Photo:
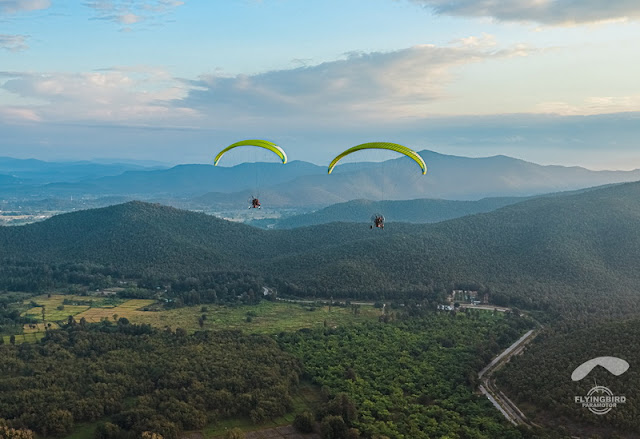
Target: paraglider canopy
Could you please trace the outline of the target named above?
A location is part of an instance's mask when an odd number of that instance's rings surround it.
[[[393,151],[404,154],[414,160],[420,166],[423,176],[427,171],[427,167],[421,156],[414,151],[404,146],[398,144],[386,142],[372,142],[358,145],[348,149],[337,156],[330,164],[328,170],[328,174],[332,173],[333,169],[340,160],[351,153],[365,149],[384,149]]]
[[[254,139],[249,140],[245,140],[234,143],[230,145],[217,154],[214,160],[214,166],[218,166],[217,165],[220,159],[226,152],[234,148],[241,146],[254,146],[263,148],[271,151],[278,155],[282,161],[283,164],[286,164],[287,160],[287,156],[284,150],[280,147],[274,143],[264,140]]]

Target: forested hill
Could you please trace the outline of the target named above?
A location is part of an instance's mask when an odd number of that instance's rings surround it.
[[[340,221],[347,222],[368,223],[372,212],[378,212],[384,215],[387,221],[396,222],[423,223],[433,223],[473,214],[487,212],[512,204],[526,200],[526,197],[497,197],[495,198],[486,198],[476,201],[460,201],[436,199],[424,199],[393,201],[373,201],[360,199],[332,205],[312,213],[291,216],[278,221],[274,221],[275,228],[284,229],[321,224]],[[264,223],[269,223],[265,219]]]
[[[394,224],[384,229],[385,238],[377,242],[349,243],[319,252],[293,257],[283,256],[271,265],[296,282],[301,294],[321,290],[338,291],[345,295],[356,295],[360,291],[375,291],[388,296],[402,292],[426,291],[439,287],[451,288],[455,283],[491,287],[493,299],[502,303],[576,313],[623,312],[639,309],[637,287],[640,275],[640,183],[632,183],[561,197],[540,198],[523,202],[488,213],[475,215],[431,225],[414,225],[411,234],[391,234]]]
[[[494,301],[528,307],[596,313],[605,308],[612,312],[627,312],[638,308],[635,289],[640,280],[640,183],[629,183],[573,195],[534,199],[485,213],[429,225],[389,223],[384,230],[371,230],[364,224],[335,223],[289,230],[266,231],[200,214],[138,202],[62,215],[43,222],[20,227],[0,228],[0,258],[16,266],[22,261],[36,261],[50,266],[66,262],[78,262],[106,267],[116,275],[162,277],[191,276],[218,270],[244,270],[269,279],[284,293],[341,297],[391,298],[401,296],[423,297],[435,291],[443,291],[456,285],[469,284],[490,289]],[[0,269],[0,283],[7,272]]]
[[[192,275],[206,271],[236,269],[257,270],[256,262],[279,254],[305,253],[353,240],[370,238],[369,230],[354,224],[320,226],[313,230],[296,233],[269,232],[238,223],[231,222],[201,213],[196,213],[165,206],[135,201],[105,208],[93,209],[55,216],[45,221],[22,227],[0,227],[0,257],[18,261],[32,261],[56,264],[67,262],[78,262],[104,265],[127,276]]]

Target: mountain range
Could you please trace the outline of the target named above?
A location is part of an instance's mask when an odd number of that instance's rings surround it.
[[[490,292],[495,303],[576,313],[625,313],[638,311],[637,285],[640,280],[640,183],[629,183],[560,196],[535,198],[506,206],[496,210],[432,224],[388,223],[384,230],[370,230],[365,224],[333,223],[287,230],[263,230],[206,215],[148,203],[136,202],[56,216],[43,222],[25,226],[0,228],[0,258],[13,264],[32,263],[51,267],[63,263],[86,264],[86,270],[97,267],[120,276],[162,280],[180,276],[195,277],[214,271],[241,270],[261,276],[283,293],[307,296],[327,296],[360,298],[423,297],[448,290],[457,285],[470,285]]]
[[[211,165],[181,165],[166,169],[129,164],[76,163],[72,164],[47,164],[43,162],[0,159],[0,198],[31,200],[57,198],[133,197],[144,200],[162,200],[177,199],[188,208],[199,209],[244,207],[247,197],[259,196],[264,206],[273,208],[306,207],[318,208],[356,199],[367,199],[375,201],[402,200],[421,198],[460,200],[477,200],[489,197],[521,197],[609,184],[640,180],[640,170],[628,171],[593,171],[578,167],[544,166],[504,156],[481,158],[470,158],[447,155],[426,150],[420,152],[428,165],[428,175],[422,176],[414,162],[405,157],[381,162],[346,163],[337,166],[331,175],[327,175],[325,167],[299,161],[293,161],[285,165],[277,163],[246,163],[231,167],[215,167]],[[368,157],[366,153],[359,158],[365,161]]]

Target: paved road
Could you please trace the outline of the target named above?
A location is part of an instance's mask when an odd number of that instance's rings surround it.
[[[483,369],[479,373],[479,378],[482,378],[484,374],[507,356],[511,354],[514,350],[518,349],[524,342],[535,330],[531,330],[526,333],[518,340],[496,357]]]
[[[511,357],[520,353],[524,349],[525,345],[535,338],[538,330],[530,330],[489,363],[486,367],[479,372],[478,377],[481,379],[480,390],[490,401],[505,417],[510,422],[515,425],[525,425],[530,426],[534,424],[527,419],[526,415],[501,391],[496,387],[495,382],[491,377],[492,373],[508,362]]]

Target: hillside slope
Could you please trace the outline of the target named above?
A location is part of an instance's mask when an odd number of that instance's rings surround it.
[[[433,199],[425,199],[394,201],[384,201],[356,200],[335,204],[311,213],[292,216],[274,222],[275,228],[285,229],[336,222],[346,222],[369,223],[370,216],[374,213],[382,213],[387,221],[394,222],[425,223],[433,223],[478,213],[487,212],[512,204],[526,200],[526,198],[514,197],[503,197],[501,198],[488,198],[476,201],[460,201]]]
[[[494,302],[531,308],[554,309],[581,313],[606,312],[629,312],[638,309],[636,287],[640,280],[640,183],[629,183],[566,196],[537,198],[485,213],[432,224],[389,223],[384,230],[371,230],[364,224],[335,223],[289,230],[262,230],[201,214],[139,202],[57,216],[41,223],[11,228],[0,228],[0,258],[13,261],[35,261],[39,263],[83,262],[105,266],[129,276],[150,276],[160,279],[184,275],[193,276],[215,270],[243,270],[265,276],[284,293],[301,295],[370,298],[424,297],[444,292],[456,285],[471,285],[491,293]]]

